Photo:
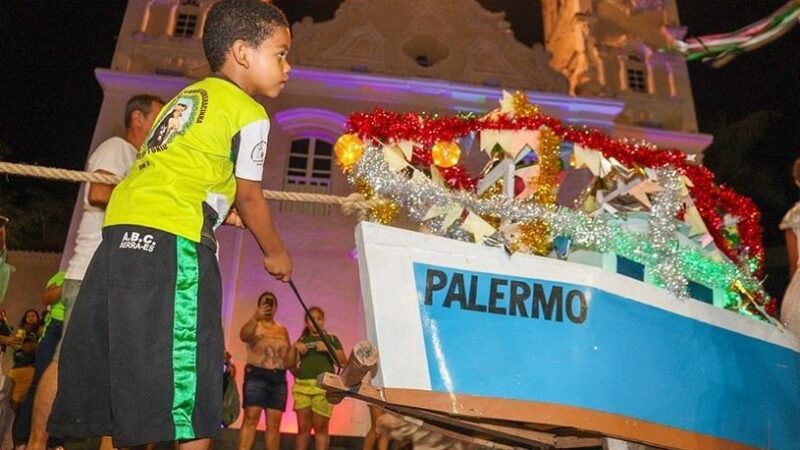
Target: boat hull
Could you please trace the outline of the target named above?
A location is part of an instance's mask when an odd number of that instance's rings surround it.
[[[356,232],[367,332],[380,351],[380,372],[374,384],[407,403],[416,397],[447,413],[576,428],[668,448],[761,448],[785,450],[800,449],[800,347],[795,337],[772,326],[690,299],[677,299],[668,292],[624,276],[581,265],[527,255],[507,255],[503,250],[363,222]]]

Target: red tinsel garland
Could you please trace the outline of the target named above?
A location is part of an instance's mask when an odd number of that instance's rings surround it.
[[[505,116],[494,117],[490,119],[471,117],[430,117],[413,113],[400,114],[378,108],[372,113],[355,113],[350,116],[346,125],[346,132],[358,134],[362,139],[389,142],[407,140],[421,144],[414,148],[411,164],[431,165],[431,145],[440,140],[453,140],[486,129],[501,129],[510,130],[529,129],[534,130],[546,125],[563,140],[577,143],[586,148],[600,151],[607,158],[613,158],[628,167],[658,168],[664,166],[672,166],[681,171],[693,183],[690,192],[696,206],[718,248],[736,264],[743,266],[753,257],[757,263],[754,275],[760,278],[763,270],[764,253],[759,211],[752,200],[714,182],[714,176],[707,168],[690,163],[682,151],[675,149],[663,149],[613,140],[599,130],[587,128],[577,128],[563,125],[558,119],[540,114],[529,117],[512,118]],[[450,186],[457,189],[474,190],[475,182],[461,165],[440,170]],[[740,241],[738,246],[724,236],[724,215],[727,213],[737,218]]]

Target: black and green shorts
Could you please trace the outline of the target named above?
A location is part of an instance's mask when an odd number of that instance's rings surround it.
[[[64,438],[83,438],[97,436],[112,436],[114,447],[127,447],[146,443],[214,437],[220,429],[221,422],[224,348],[221,320],[221,281],[214,248],[161,231],[139,226],[112,226],[104,229],[102,242],[91,262],[81,287],[64,341],[59,364],[59,388],[48,427],[51,435]]]

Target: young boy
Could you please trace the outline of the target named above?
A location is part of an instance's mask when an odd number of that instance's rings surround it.
[[[276,7],[258,0],[220,0],[208,13],[202,42],[213,75],[184,89],[162,109],[157,124],[180,105],[181,119],[164,140],[147,138],[128,177],[114,189],[106,214],[103,241],[90,264],[64,339],[59,377],[59,389],[50,423],[51,434],[66,437],[112,436],[114,447],[127,447],[157,441],[179,441],[182,450],[207,449],[221,424],[222,393],[223,337],[221,327],[221,282],[215,254],[214,228],[224,221],[245,223],[263,251],[265,270],[281,281],[289,281],[293,264],[273,225],[269,208],[260,191],[269,122],[265,110],[252,96],[276,97],[285,85],[290,68],[286,60],[291,41],[288,21]],[[234,203],[239,215],[228,213]]]

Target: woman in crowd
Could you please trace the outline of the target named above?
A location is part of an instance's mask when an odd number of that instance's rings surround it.
[[[798,250],[798,233],[800,233],[800,202],[797,202],[785,215],[779,226],[784,231],[787,248],[791,280],[787,288],[783,298],[780,317],[790,331],[792,331],[795,335],[800,336],[800,274],[798,274],[798,258],[800,254]],[[800,158],[794,162],[792,172],[795,185],[800,188]]]
[[[324,328],[325,320],[324,311],[318,307],[311,307],[305,319],[305,327],[300,338],[294,344],[290,353],[297,355],[297,364],[291,369],[296,378],[292,391],[298,426],[298,432],[295,443],[295,450],[307,450],[310,439],[310,434],[313,428],[315,439],[315,450],[328,450],[330,443],[328,428],[329,420],[332,414],[333,406],[325,398],[325,391],[315,385],[318,374],[334,371],[334,358],[343,365],[346,359],[340,340],[334,335],[327,333]],[[316,322],[333,348],[333,354],[329,353],[327,348],[316,328],[311,321],[311,317]],[[290,355],[290,359],[294,359],[294,355]]]
[[[35,354],[39,336],[40,322],[40,317],[38,312],[33,309],[29,309],[23,315],[17,330],[15,336],[21,343],[15,346],[13,356],[13,367],[8,376],[14,381],[14,385],[11,397],[11,405],[15,412],[23,401],[31,385],[34,376]]]
[[[290,342],[286,328],[274,320],[278,304],[276,296],[271,292],[265,292],[258,298],[257,307],[253,315],[240,331],[240,339],[247,344],[247,363],[244,376],[243,395],[244,418],[240,432],[238,450],[250,450],[253,444],[257,425],[260,419],[262,410],[266,412],[265,446],[267,450],[278,450],[280,446],[280,422],[286,406],[287,394],[286,368],[288,363],[295,364],[294,360],[288,361]]]

